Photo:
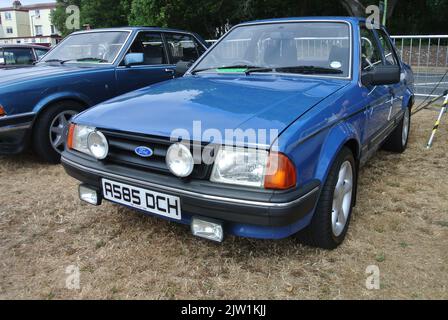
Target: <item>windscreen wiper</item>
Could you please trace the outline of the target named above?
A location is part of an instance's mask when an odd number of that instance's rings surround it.
[[[247,70],[252,69],[260,69],[260,67],[253,66],[249,65],[231,65],[233,66],[215,67],[200,69],[198,69],[191,72],[193,75],[200,72],[211,70],[216,70],[237,69],[248,69],[243,71],[243,72],[247,72]]]
[[[246,74],[258,72],[267,72],[288,73],[311,74],[342,74],[344,71],[336,69],[314,66],[292,66],[290,67],[265,68],[260,68],[250,69],[246,70]]]
[[[104,59],[92,57],[84,57],[86,58],[72,59],[64,60],[59,63],[64,64],[67,62],[73,61],[77,62],[90,61],[97,61],[101,63],[102,62],[107,62],[109,61]]]
[[[62,64],[64,61],[65,60],[57,59],[51,59],[47,60],[41,62],[49,63],[54,62],[58,62]]]

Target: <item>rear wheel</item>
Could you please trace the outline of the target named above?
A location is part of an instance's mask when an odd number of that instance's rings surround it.
[[[71,101],[61,101],[47,108],[38,118],[33,131],[33,147],[35,151],[44,161],[56,164],[60,162],[61,154],[65,149],[66,140],[67,136],[69,123],[72,117],[86,108],[83,105],[77,102]]]
[[[411,124],[411,115],[410,108],[406,108],[402,121],[400,123],[387,139],[383,146],[384,149],[392,152],[403,153],[407,148],[409,136]]]
[[[349,225],[354,202],[357,179],[357,172],[356,165],[353,154],[349,148],[344,147],[333,164],[326,182],[323,187],[316,210],[310,225],[299,234],[299,238],[304,242],[309,245],[326,249],[335,249],[344,241]]]

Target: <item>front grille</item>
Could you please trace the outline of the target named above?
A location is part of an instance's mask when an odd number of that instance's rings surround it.
[[[139,135],[118,132],[106,131],[102,131],[109,143],[109,152],[108,157],[103,161],[106,163],[112,163],[132,167],[140,170],[156,172],[168,175],[172,175],[165,162],[166,153],[172,143],[169,139],[163,138]],[[195,165],[191,178],[204,179],[208,178],[211,172],[211,166],[203,164]],[[135,153],[135,149],[142,146],[153,149],[153,155],[148,158],[141,157]],[[193,146],[191,150],[193,153]]]

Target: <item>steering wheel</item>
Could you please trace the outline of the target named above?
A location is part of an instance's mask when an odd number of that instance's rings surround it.
[[[250,61],[242,59],[243,60],[238,60],[232,63],[234,65],[248,66],[252,66],[254,63]]]
[[[364,67],[364,70],[367,70],[369,68],[373,69],[374,68],[374,64],[364,55],[363,55],[362,59],[363,58],[366,63],[367,61],[368,66]]]

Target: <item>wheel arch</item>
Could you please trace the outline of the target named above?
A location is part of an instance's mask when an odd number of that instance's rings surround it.
[[[331,128],[322,146],[321,153],[319,157],[319,162],[316,168],[315,176],[324,184],[327,180],[332,166],[342,149],[346,147],[352,152],[355,160],[356,171],[358,172],[360,166],[361,152],[361,141],[359,136],[359,132],[352,123],[347,122],[343,122]],[[355,188],[354,195],[354,204],[356,204],[357,192],[357,188]]]
[[[33,131],[37,122],[41,115],[54,105],[61,102],[70,101],[83,105],[87,109],[92,105],[88,99],[79,95],[72,95],[74,94],[66,95],[60,95],[55,96],[51,97],[48,97],[38,103],[34,109],[36,115],[33,121],[31,129]]]

